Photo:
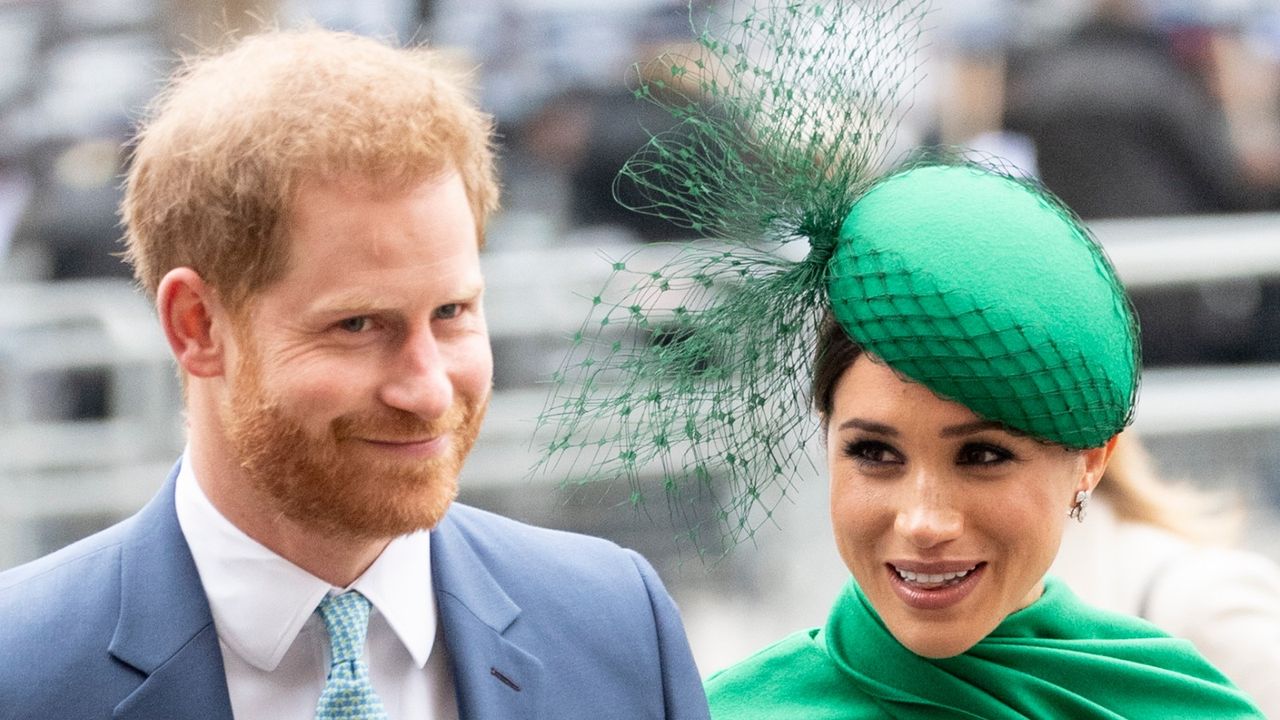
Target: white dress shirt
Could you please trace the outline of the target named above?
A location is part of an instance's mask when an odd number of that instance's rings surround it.
[[[284,720],[313,718],[329,667],[329,643],[323,622],[314,610],[326,595],[356,589],[373,603],[365,653],[373,686],[383,702],[390,720],[455,720],[458,716],[450,665],[440,633],[431,576],[430,534],[420,532],[394,539],[363,575],[347,588],[337,588],[299,568],[246,535],[223,516],[207,498],[195,478],[185,452],[177,480],[175,501],[179,523],[193,556],[211,610],[222,653],[233,714],[237,720]]]

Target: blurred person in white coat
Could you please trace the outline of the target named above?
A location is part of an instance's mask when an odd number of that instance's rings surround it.
[[[1150,457],[1131,432],[1122,434],[1112,459],[1081,523],[1069,526],[1051,572],[1064,579],[1083,600],[1103,609],[1140,616],[1175,636],[1186,638],[1212,663],[1255,700],[1268,717],[1280,717],[1280,685],[1274,681],[1280,671],[1280,566],[1262,555],[1233,547],[1230,543],[1233,521],[1215,510],[1222,505],[1215,496],[1163,481],[1155,471]]]

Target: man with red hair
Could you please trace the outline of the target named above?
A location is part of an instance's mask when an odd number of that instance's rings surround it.
[[[162,94],[137,143],[123,208],[129,259],[155,306],[183,379],[189,441],[183,457],[154,500],[134,518],[43,559],[0,575],[0,717],[9,718],[491,718],[706,718],[706,702],[676,608],[642,557],[601,540],[537,529],[455,503],[458,473],[476,438],[493,379],[479,259],[486,220],[497,204],[491,121],[473,105],[459,73],[432,50],[398,50],[358,36],[311,30],[253,36],[227,52],[189,63]]]

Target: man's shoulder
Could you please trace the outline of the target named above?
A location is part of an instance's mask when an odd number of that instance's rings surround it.
[[[454,504],[440,528],[450,539],[464,538],[473,561],[482,565],[517,602],[535,607],[553,595],[560,601],[568,599],[628,612],[649,606],[655,596],[666,596],[666,591],[650,563],[637,553],[601,538],[533,526],[469,506]],[[438,544],[433,540],[433,556]]]
[[[532,546],[533,550],[549,550],[554,551],[570,548],[580,551],[608,554],[623,552],[622,548],[610,541],[597,537],[566,531],[536,526],[469,505],[454,502],[443,521],[452,523],[471,539],[489,545],[511,548]]]
[[[88,688],[96,688],[122,670],[107,661],[106,651],[116,627],[120,597],[120,550],[126,527],[117,525],[34,561],[0,573],[0,660],[0,696],[23,698],[30,710],[79,701],[67,695],[72,679],[79,677],[80,689],[87,698]],[[17,717],[27,717],[16,707]]]
[[[4,617],[14,604],[30,604],[32,598],[45,598],[49,601],[74,600],[63,592],[74,586],[85,586],[101,579],[102,572],[113,572],[118,566],[118,553],[127,531],[130,520],[125,520],[45,556],[0,573],[0,617]]]
[[[620,572],[635,576],[637,562],[647,564],[639,555],[606,539],[565,531],[539,527],[456,502],[445,517],[447,528],[462,535],[481,558],[496,565],[531,568],[542,574],[550,573],[584,576],[608,576]]]
[[[564,711],[564,717],[600,717],[621,712],[628,717],[706,718],[704,693],[674,604],[650,564],[637,553],[600,538],[537,527],[456,503],[433,534],[431,550],[446,637],[460,648],[471,648],[470,638],[457,635],[459,628],[475,625],[465,618],[478,617],[491,629],[500,629],[503,640],[536,656],[549,678],[544,690]],[[464,621],[449,625],[450,619]]]

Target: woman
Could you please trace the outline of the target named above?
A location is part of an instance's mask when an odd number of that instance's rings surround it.
[[[918,20],[916,3],[883,2],[778,4],[699,40],[713,59],[671,66],[673,77],[707,66],[718,113],[700,116],[694,103],[680,108],[703,155],[659,139],[627,169],[657,194],[651,210],[673,210],[731,246],[689,247],[657,270],[614,266],[634,283],[620,295],[599,294],[541,421],[550,429],[546,465],[579,480],[628,477],[637,503],[645,500],[647,474],[657,474],[670,504],[710,496],[727,498],[717,517],[732,542],[752,535],[776,503],[794,491],[797,452],[811,426],[804,380],[818,335],[813,387],[827,446],[836,542],[853,576],[822,628],[792,636],[708,680],[712,712],[722,718],[1007,718],[1262,717],[1250,702],[1185,642],[1172,639],[1143,622],[1092,610],[1045,574],[1056,553],[1068,513],[1080,518],[1118,435],[1132,416],[1138,381],[1137,327],[1131,307],[1104,253],[1071,212],[1033,183],[966,162],[917,162],[878,179],[871,174],[867,143],[887,136],[882,114],[859,105],[893,73],[853,63],[909,44],[894,35]],[[759,245],[807,239],[804,259],[791,262]],[[628,345],[618,326],[663,340]]]
[[[1045,194],[1013,179],[967,166],[918,167],[886,178],[867,192],[848,215],[829,282],[834,318],[822,324],[812,394],[825,433],[835,542],[853,577],[822,628],[791,636],[708,680],[708,693],[715,718],[982,717],[1262,717],[1249,700],[1198,655],[1190,643],[1170,638],[1143,621],[1095,610],[1078,601],[1066,586],[1045,575],[1057,552],[1068,516],[1081,517],[1133,406],[1135,334],[1106,258],[1092,252],[1081,227]],[[869,288],[873,276],[888,284],[923,281],[948,303],[907,333],[900,315],[922,312],[884,301],[891,288]],[[838,259],[855,249],[886,267],[911,268],[899,273],[844,267]],[[1015,326],[1014,337],[1042,338],[1044,346],[990,339]],[[976,253],[982,266],[957,272],[955,263]],[[976,314],[1007,317],[967,323]],[[1020,386],[1040,377],[1042,389]]]

